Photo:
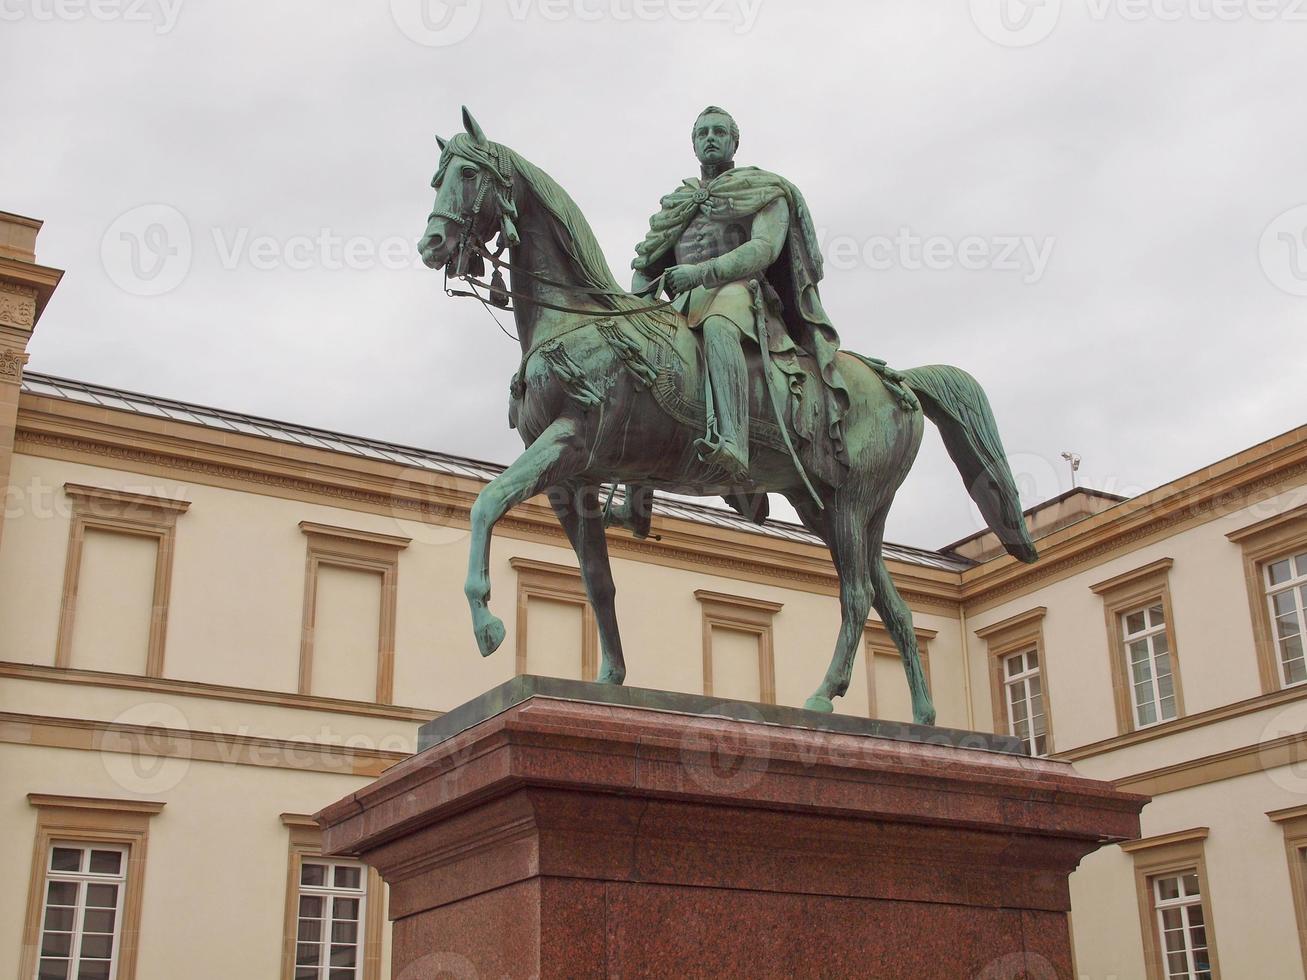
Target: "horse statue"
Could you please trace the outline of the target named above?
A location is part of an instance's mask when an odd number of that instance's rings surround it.
[[[545,492],[577,555],[584,586],[598,623],[602,655],[598,681],[621,685],[626,673],[605,532],[604,486],[620,484],[700,496],[785,495],[807,527],[829,547],[838,575],[842,619],[830,666],[805,708],[828,712],[849,687],[858,645],[872,607],[895,642],[904,663],[916,723],[933,725],[936,713],[923,674],[911,613],[886,568],[881,548],[888,510],[920,447],[924,415],[937,425],[977,507],[1010,553],[1026,562],[1036,559],[990,405],[979,383],[958,368],[934,365],[901,372],[846,350],[837,355],[850,402],[843,420],[847,471],[833,474],[814,447],[793,438],[796,413],[816,410],[822,399],[766,359],[765,343],[751,349],[750,444],[747,484],[742,486],[699,454],[713,402],[694,334],[668,303],[632,294],[619,287],[581,210],[554,179],[508,146],[492,142],[464,107],[464,133],[441,141],[435,202],[418,250],[425,265],[471,284],[473,292],[445,289],[453,295],[476,295],[476,286],[489,290],[489,303],[512,310],[523,355],[510,387],[510,422],[524,438],[525,451],[480,492],[471,510],[470,558],[465,590],[480,653],[489,657],[506,637],[502,621],[490,611],[489,540],[496,524],[514,505]],[[495,268],[491,283],[481,281],[487,261]],[[808,357],[808,384],[821,383]],[[777,388],[788,396],[789,411],[778,405]],[[486,249],[496,232],[501,237],[496,253]]]

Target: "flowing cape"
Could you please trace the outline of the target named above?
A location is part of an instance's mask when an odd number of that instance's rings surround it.
[[[710,219],[748,218],[781,197],[787,201],[790,218],[786,244],[775,262],[765,271],[765,278],[778,295],[786,328],[796,343],[814,357],[819,368],[830,405],[830,431],[837,457],[846,462],[842,422],[849,406],[849,394],[835,364],[840,340],[822,305],[817,287],[823,275],[823,261],[811,217],[799,189],[779,176],[752,166],[729,170],[706,182],[691,177],[660,201],[661,210],[651,217],[648,236],[637,247],[632,267],[652,280],[674,261],[674,246],[701,207]]]

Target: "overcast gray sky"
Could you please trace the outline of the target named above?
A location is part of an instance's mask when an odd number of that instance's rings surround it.
[[[825,301],[846,345],[903,367],[942,361],[969,369],[988,389],[1028,505],[1070,486],[1063,449],[1082,455],[1081,482],[1125,494],[1153,487],[1304,422],[1304,325],[1307,321],[1307,127],[1303,107],[1307,4],[1299,0],[988,0],[799,3],[785,0],[363,0],[353,3],[168,0],[0,0],[0,80],[3,96],[0,208],[45,219],[38,260],[68,271],[32,342],[31,369],[508,463],[521,448],[506,422],[506,387],[520,353],[477,305],[444,297],[439,274],[420,268],[410,254],[430,206],[435,134],[455,131],[465,101],[489,133],[552,173],[588,214],[620,280],[660,196],[697,170],[687,132],[707,102],[730,108],[744,132],[738,161],[778,171],[802,187],[826,246]],[[932,548],[978,529],[980,523],[933,429],[890,517],[891,539]]]

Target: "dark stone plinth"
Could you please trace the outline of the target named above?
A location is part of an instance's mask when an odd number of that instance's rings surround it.
[[[524,701],[468,711],[489,717],[467,729],[455,718],[445,738],[319,814],[327,853],[361,857],[390,883],[393,976],[399,980],[442,977],[767,976],[913,978],[1071,977],[1067,878],[1082,857],[1108,842],[1137,838],[1143,798],[1079,776],[1066,764],[1003,752],[710,715],[545,696],[540,687]]]
[[[801,708],[722,699],[699,695],[521,674],[419,728],[418,749],[419,753],[534,696],[599,705],[613,705],[710,718],[742,720],[790,728],[863,735],[899,740],[1024,755],[1024,745],[1016,737],[810,711]]]

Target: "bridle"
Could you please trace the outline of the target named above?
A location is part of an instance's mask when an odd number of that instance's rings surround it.
[[[476,230],[483,207],[491,191],[491,179],[484,166],[476,165],[477,181],[471,209],[463,213],[436,206],[429,218],[441,217],[455,223],[460,229],[459,241],[444,267],[446,294],[452,297],[476,299],[488,308],[492,306],[512,312],[511,299],[554,311],[578,315],[625,318],[653,313],[672,306],[677,297],[632,309],[593,310],[554,304],[507,288],[501,270],[559,289],[591,297],[628,298],[633,294],[626,291],[587,287],[558,281],[500,258],[504,251],[520,242],[514,220],[518,214],[513,194],[514,184],[511,162],[502,161],[497,151],[493,150],[495,165],[495,197],[500,210],[500,233],[495,252],[489,253],[477,239]],[[664,280],[661,275],[648,286],[647,294],[655,297]],[[447,282],[451,277],[468,283],[470,290],[451,289]],[[490,282],[482,281],[487,262],[494,268]],[[488,291],[486,298],[475,291],[477,287]]]

